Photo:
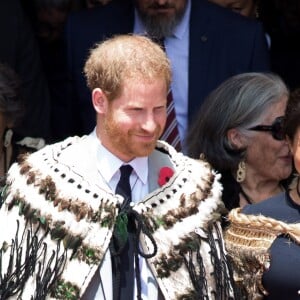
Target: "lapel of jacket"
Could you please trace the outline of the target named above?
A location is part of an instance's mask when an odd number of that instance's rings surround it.
[[[149,193],[161,187],[158,184],[159,172],[162,167],[169,167],[173,169],[174,171],[174,166],[168,154],[167,154],[156,149],[155,149],[149,157],[148,162],[148,175]]]
[[[212,21],[210,13],[207,13],[207,1],[197,0],[191,2],[191,10],[189,30],[190,30],[189,53],[189,72],[188,76],[189,80],[188,105],[188,122],[190,123],[194,114],[198,111],[201,104],[206,93],[206,88],[208,81],[209,68],[212,62],[210,61],[211,55],[212,40],[213,36],[211,33]]]

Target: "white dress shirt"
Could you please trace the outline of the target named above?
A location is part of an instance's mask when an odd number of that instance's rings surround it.
[[[104,189],[110,191],[115,191],[118,182],[120,178],[120,172],[119,168],[124,164],[130,164],[133,168],[132,174],[130,176],[130,182],[133,202],[137,203],[145,197],[149,193],[148,180],[148,157],[138,157],[127,163],[125,163],[113,154],[101,144],[100,140],[97,137],[95,130],[90,135],[93,141],[92,144],[96,149],[96,155],[97,159],[96,164],[99,175],[99,185]],[[147,265],[146,260],[140,257],[141,282],[142,294],[142,299],[149,300],[157,299],[157,292],[156,283],[152,274]],[[103,264],[107,264],[107,267],[110,267],[111,261],[109,250],[105,256]],[[99,300],[103,298],[102,288],[99,286],[95,299]],[[101,266],[100,270],[101,278],[107,278],[107,274],[105,274],[105,267]],[[137,290],[135,285],[135,300]]]

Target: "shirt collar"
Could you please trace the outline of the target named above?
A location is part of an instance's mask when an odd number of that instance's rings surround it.
[[[175,27],[173,34],[173,36],[179,39],[182,39],[184,35],[189,28],[189,24],[191,8],[191,0],[187,0],[187,6],[182,19],[180,23]],[[144,25],[138,14],[137,10],[135,8],[135,16],[134,29],[134,33],[139,34],[146,35],[147,33]]]
[[[127,163],[125,163],[113,154],[106,148],[102,145],[100,140],[98,144],[97,157],[97,167],[99,171],[104,178],[106,182],[110,182],[110,181],[114,175],[119,169],[123,164],[130,164],[133,168],[134,171],[142,182],[145,184],[147,183],[148,175],[148,157],[137,157]],[[105,172],[102,171],[105,170]]]

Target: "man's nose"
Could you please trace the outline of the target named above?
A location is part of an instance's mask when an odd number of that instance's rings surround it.
[[[156,124],[155,118],[154,118],[153,114],[148,114],[145,118],[142,123],[142,128],[147,131],[151,132],[154,131],[157,125]]]

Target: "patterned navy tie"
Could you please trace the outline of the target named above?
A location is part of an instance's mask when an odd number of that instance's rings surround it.
[[[167,118],[166,123],[163,134],[161,135],[160,139],[167,141],[168,143],[174,147],[177,151],[181,151],[181,145],[176,114],[172,91],[170,90],[167,97]],[[162,48],[165,52],[164,38],[159,40],[155,40]]]

